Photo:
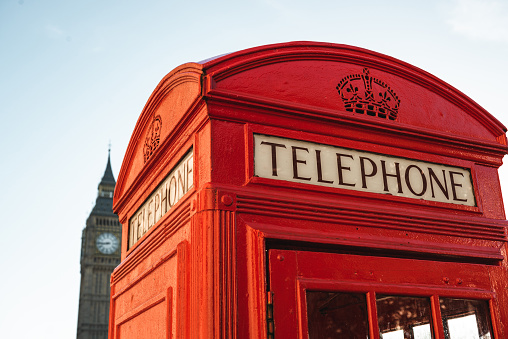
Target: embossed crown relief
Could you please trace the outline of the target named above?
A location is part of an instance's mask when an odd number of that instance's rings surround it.
[[[397,120],[397,116],[400,102],[395,92],[384,82],[371,76],[368,68],[364,68],[362,74],[352,74],[345,77],[340,81],[336,88],[345,106],[346,111],[372,116],[376,116],[384,119]]]
[[[162,125],[162,120],[160,115],[155,115],[153,119],[148,130],[146,135],[145,142],[143,150],[144,159],[145,164],[152,155],[159,145],[160,141],[160,133]]]

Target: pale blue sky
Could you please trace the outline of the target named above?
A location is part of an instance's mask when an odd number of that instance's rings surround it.
[[[117,176],[134,125],[148,97],[163,76],[180,64],[259,45],[285,41],[306,40],[349,44],[380,52],[413,64],[446,81],[471,97],[507,126],[508,120],[506,87],[508,51],[508,3],[504,1],[454,0],[432,1],[299,1],[291,0],[223,1],[188,1],[77,0],[71,1],[0,0],[0,143],[2,159],[0,163],[0,210],[3,222],[0,231],[0,338],[73,338],[76,332],[79,286],[79,262],[81,231],[95,200],[97,187],[106,166],[108,144],[111,139],[113,173]],[[508,191],[508,169],[502,169],[503,190]]]

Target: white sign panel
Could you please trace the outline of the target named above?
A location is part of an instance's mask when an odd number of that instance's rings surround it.
[[[154,225],[186,194],[193,185],[193,151],[191,150],[178,164],[162,182],[138,210],[130,220],[129,225],[129,248],[133,245]]]
[[[476,206],[473,186],[469,169],[367,152],[308,142],[277,137],[254,134],[254,174],[259,177],[273,179],[331,187],[399,196],[410,198],[471,206]]]

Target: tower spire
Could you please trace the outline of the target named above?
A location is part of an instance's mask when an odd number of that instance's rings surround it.
[[[110,142],[108,149],[108,158],[106,168],[103,176],[101,181],[99,185],[113,185],[113,187],[116,183],[111,167],[110,154],[111,148],[111,144]]]
[[[98,186],[98,193],[96,203],[92,211],[92,214],[112,214],[112,206],[114,191],[116,183],[112,170],[111,166],[110,153],[110,148],[108,151],[108,158],[106,168],[103,176]]]

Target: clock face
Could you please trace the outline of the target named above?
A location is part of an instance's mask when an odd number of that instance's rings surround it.
[[[103,233],[98,236],[96,241],[96,245],[99,251],[104,254],[110,254],[114,253],[117,249],[119,245],[119,241],[117,237],[114,235],[110,233]]]

